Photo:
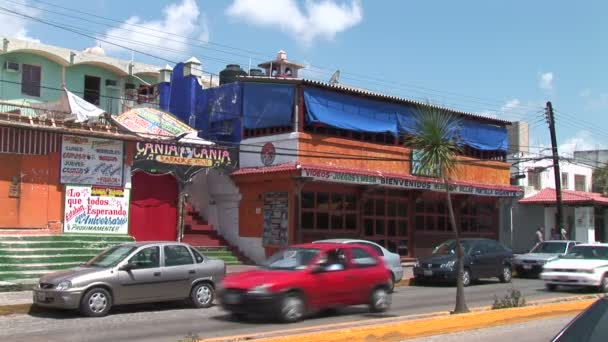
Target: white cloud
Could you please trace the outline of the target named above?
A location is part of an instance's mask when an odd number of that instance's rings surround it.
[[[608,109],[608,93],[595,93],[589,89],[585,89],[578,94],[585,100],[585,110],[591,111],[595,111],[604,110]]]
[[[363,20],[363,12],[360,0],[343,1],[325,0],[305,0],[302,9],[297,0],[235,0],[226,10],[227,15],[244,21],[257,26],[276,27],[289,34],[295,39],[307,45],[311,44],[317,38],[328,40],[333,40],[337,34],[357,25]]]
[[[603,148],[602,144],[596,142],[591,132],[584,130],[580,130],[575,135],[568,139],[563,143],[558,146],[558,151],[561,156],[573,157],[574,151],[585,150],[592,150],[598,148]]]
[[[580,91],[579,96],[584,98],[588,97],[592,95],[592,91],[589,89],[584,89]]]
[[[0,31],[4,36],[33,41],[34,42],[40,42],[40,40],[31,37],[28,28],[29,21],[26,19],[12,13],[7,13],[3,11],[0,11]],[[16,12],[25,14],[29,16],[35,17],[39,16],[40,12],[34,8],[29,8],[25,10],[28,4],[27,1],[22,1],[23,6],[16,3],[10,2],[3,3],[2,6],[3,7]]]
[[[113,28],[107,31],[105,35],[98,38],[106,40],[122,45],[133,46],[134,49],[150,53],[158,54],[163,48],[185,53],[189,51],[188,40],[177,36],[189,37],[205,41],[209,41],[209,32],[206,15],[200,12],[199,8],[195,0],[184,0],[180,3],[174,3],[164,7],[162,11],[163,15],[162,19],[145,21],[136,16],[132,16],[117,28]],[[106,51],[119,51],[121,48],[101,42],[100,43]],[[135,41],[147,44],[145,45],[131,44],[129,41]]]
[[[554,87],[554,74],[551,72],[547,72],[539,75],[539,82],[538,84],[541,89],[546,90],[552,90]]]

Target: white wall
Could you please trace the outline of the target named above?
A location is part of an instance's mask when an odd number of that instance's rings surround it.
[[[594,207],[579,207],[575,209],[575,234],[574,239],[578,241],[591,243],[595,242]]]
[[[272,165],[278,165],[297,161],[298,139],[299,133],[295,132],[290,133],[280,134],[275,135],[251,138],[242,140],[241,145],[241,149],[249,152],[240,151],[240,168],[253,167],[260,167],[265,166],[262,162],[260,153],[263,146],[270,141],[274,146],[277,154]]]
[[[540,180],[540,188],[555,188],[555,180],[552,160],[550,158],[537,161],[529,161],[512,165],[512,173],[524,173],[526,177],[518,180],[518,185],[523,186],[529,186],[528,172],[526,171],[536,168],[547,168],[541,173]],[[579,164],[573,162],[562,160],[560,163],[560,173],[568,173],[568,182],[567,186],[562,185],[562,189],[567,190],[575,190],[575,175],[582,175],[586,176],[586,180],[585,191],[591,191],[593,170],[590,166]],[[521,155],[521,158],[532,158],[538,156],[526,155]],[[517,161],[514,159],[509,161],[512,162]]]

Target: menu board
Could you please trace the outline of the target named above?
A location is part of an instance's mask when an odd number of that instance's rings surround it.
[[[111,140],[77,136],[63,135],[62,144],[60,179],[62,184],[97,185],[102,186],[119,187],[123,185],[123,142],[119,140]]]
[[[273,246],[284,247],[288,245],[288,232],[289,228],[288,205],[288,192],[270,192],[264,194],[264,209],[263,244],[264,247],[269,246]]]

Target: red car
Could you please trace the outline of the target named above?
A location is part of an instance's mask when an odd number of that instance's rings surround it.
[[[278,252],[271,257],[258,269],[244,272],[229,274],[224,278],[220,298],[222,307],[237,317],[243,317],[249,314],[267,314],[272,315],[284,322],[295,322],[301,319],[306,313],[351,305],[368,304],[372,312],[382,312],[389,309],[391,302],[390,288],[391,274],[384,262],[376,252],[367,246],[354,244],[317,243],[295,245]]]

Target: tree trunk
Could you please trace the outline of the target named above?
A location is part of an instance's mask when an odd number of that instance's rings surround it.
[[[463,281],[464,267],[464,254],[460,239],[460,231],[459,227],[456,223],[449,186],[448,178],[444,178],[444,183],[446,187],[446,191],[450,221],[455,238],[456,243],[457,263],[457,275],[456,298],[456,302],[453,314],[456,314],[470,312],[466,304],[465,298]]]

